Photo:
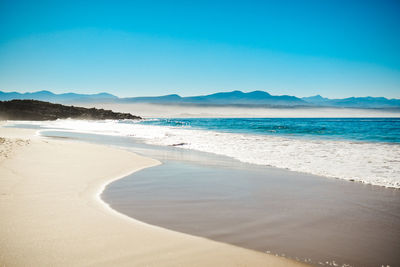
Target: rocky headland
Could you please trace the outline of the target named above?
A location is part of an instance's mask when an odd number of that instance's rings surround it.
[[[117,120],[126,119],[141,119],[141,117],[133,115],[129,113],[121,113],[108,110],[93,108],[87,108],[70,106],[35,100],[12,100],[10,101],[0,101],[0,120],[51,120],[71,118],[76,119],[101,120],[108,119],[113,119]]]

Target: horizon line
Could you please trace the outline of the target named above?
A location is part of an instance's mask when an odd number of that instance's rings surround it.
[[[7,91],[3,89],[0,89],[0,92],[5,93],[31,94],[35,93],[44,92],[49,92],[55,95],[69,94],[86,95],[91,96],[89,95],[108,94],[114,96],[120,99],[126,98],[149,97],[159,97],[172,95],[176,95],[183,98],[189,97],[193,97],[204,96],[220,93],[224,93],[241,92],[245,94],[255,92],[264,92],[269,94],[272,96],[291,96],[296,97],[300,99],[304,98],[320,96],[320,97],[332,100],[336,99],[359,98],[366,98],[370,97],[375,98],[385,98],[389,100],[395,99],[396,100],[400,100],[400,96],[396,98],[395,97],[377,96],[365,95],[367,96],[350,96],[339,98],[331,98],[323,96],[318,93],[314,95],[306,96],[300,96],[285,94],[271,94],[267,91],[263,90],[249,90],[244,91],[240,90],[218,91],[206,94],[192,95],[181,95],[178,93],[174,93],[158,95],[151,95],[129,96],[121,96],[105,91],[100,91],[96,93],[78,93],[71,91],[67,91],[59,93],[44,89],[35,91],[27,91],[23,92],[19,91]]]

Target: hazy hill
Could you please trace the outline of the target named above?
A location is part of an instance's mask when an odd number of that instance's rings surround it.
[[[315,95],[315,96],[308,97],[304,97],[301,99],[309,103],[318,104],[322,104],[330,100],[331,99],[325,98],[319,95]]]
[[[91,94],[79,94],[73,93],[55,94],[49,91],[39,91],[31,93],[6,92],[5,92],[0,91],[0,101],[4,101],[16,99],[29,99],[45,101],[62,103],[75,102],[88,102],[109,101],[118,99],[118,97],[107,93]]]
[[[162,96],[150,97],[137,97],[120,99],[123,102],[148,103],[181,104],[194,104],[229,105],[282,105],[286,106],[303,105],[307,105],[306,102],[296,97],[290,96],[273,96],[266,92],[260,91],[255,91],[247,93],[239,91],[233,91],[231,92],[222,92],[203,96],[183,97],[176,94]]]
[[[183,100],[188,103],[196,103],[219,104],[233,104],[256,105],[280,105],[287,106],[302,105],[306,105],[306,102],[296,97],[284,95],[280,96],[273,96],[266,92],[262,91],[255,91],[247,93],[240,91],[235,91],[231,92],[225,92],[217,93],[209,95],[192,97],[187,97]]]
[[[130,103],[128,102],[135,103],[161,103],[159,104],[168,103],[181,103],[183,98],[176,94],[173,94],[169,95],[153,97],[137,97],[121,98],[120,97],[119,102]]]
[[[119,98],[111,94],[106,93],[92,94],[77,94],[73,93],[57,94],[47,91],[40,91],[31,93],[3,92],[0,91],[0,100],[25,99],[30,99],[60,103],[144,103],[167,104],[185,104],[208,105],[223,105],[270,106],[283,106],[287,107],[302,106],[335,107],[364,108],[400,108],[400,99],[389,99],[382,97],[353,97],[341,99],[333,99],[325,98],[319,95],[308,97],[299,98],[294,96],[284,95],[275,96],[263,91],[255,91],[246,93],[241,91],[221,92],[207,95],[186,97],[182,97],[176,94],[172,94],[163,96],[145,97],[137,97]]]
[[[318,95],[311,97],[307,97],[301,98],[305,101],[311,104],[321,106],[344,107],[370,108],[389,108],[400,107],[400,99],[388,99],[384,97],[353,97],[341,99],[332,99],[324,98]]]

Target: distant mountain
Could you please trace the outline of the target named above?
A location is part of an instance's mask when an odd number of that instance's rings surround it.
[[[273,96],[266,92],[262,91],[255,91],[247,93],[240,91],[234,91],[232,92],[226,92],[211,94],[211,95],[192,97],[186,97],[184,102],[196,103],[219,104],[231,104],[254,105],[282,105],[286,106],[299,105],[305,105],[306,102],[296,97],[284,95],[280,96]]]
[[[31,93],[6,92],[5,92],[0,91],[0,101],[4,101],[16,99],[30,99],[35,100],[55,102],[62,103],[85,102],[91,102],[106,101],[115,100],[119,98],[108,93],[90,94],[79,94],[73,93],[55,94],[49,91],[39,91]]]
[[[300,98],[303,100],[309,103],[315,104],[319,104],[324,103],[330,100],[331,99],[325,98],[319,95],[314,95],[316,96],[306,97]]]
[[[389,108],[400,107],[400,99],[388,99],[384,97],[353,97],[341,99],[332,99],[324,98],[319,95],[309,97],[303,97],[302,100],[314,105],[322,106],[341,107],[345,107],[368,108]]]
[[[347,107],[354,107],[354,106],[367,108],[368,107],[400,107],[400,99],[389,99],[382,97],[350,97],[352,98],[338,99],[334,99],[329,101],[328,103],[331,104],[331,102],[334,106]]]
[[[57,94],[47,91],[41,91],[30,93],[4,92],[0,92],[0,100],[25,99],[29,99],[53,102],[58,103],[141,103],[168,104],[185,104],[208,105],[235,105],[258,106],[267,106],[272,107],[283,106],[287,107],[300,106],[323,107],[337,107],[360,108],[400,108],[400,99],[389,99],[382,97],[353,97],[341,99],[333,99],[325,98],[319,95],[308,97],[299,98],[294,96],[284,95],[272,95],[264,91],[255,91],[246,93],[241,91],[221,92],[207,95],[186,97],[182,97],[176,94],[172,94],[163,96],[145,97],[137,97],[119,98],[111,94],[106,93],[92,94],[77,94],[73,93]]]
[[[221,92],[209,95],[188,97],[181,97],[175,94],[162,96],[150,97],[139,97],[125,98],[118,100],[127,103],[147,103],[170,104],[196,104],[219,105],[246,105],[269,106],[312,106],[335,107],[368,108],[379,108],[400,107],[400,99],[389,99],[382,97],[354,97],[342,99],[333,99],[325,98],[319,95],[308,97],[298,98],[294,96],[283,95],[275,96],[263,91],[255,91],[247,93],[240,91],[234,91],[230,92]]]
[[[157,103],[161,104],[166,103],[179,103],[181,102],[183,98],[176,94],[172,94],[170,95],[161,96],[153,97],[136,97],[122,98],[121,97],[120,102],[131,103]]]
[[[123,102],[148,103],[178,104],[197,104],[220,105],[258,105],[281,106],[286,106],[307,105],[307,102],[303,101],[303,100],[293,96],[281,95],[283,96],[273,96],[266,92],[262,91],[255,91],[247,93],[240,91],[234,91],[230,92],[222,92],[203,96],[181,97],[178,94],[154,97],[142,97],[126,98],[122,99]]]

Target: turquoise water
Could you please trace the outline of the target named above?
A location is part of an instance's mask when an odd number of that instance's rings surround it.
[[[400,118],[200,118],[192,119],[180,118],[178,119],[164,119],[148,120],[141,122],[141,124],[150,125],[180,127],[186,127],[194,129],[210,130],[234,133],[244,133],[266,135],[287,136],[313,138],[331,139],[336,140],[349,140],[371,142],[400,143]]]
[[[270,119],[248,118],[234,119],[230,118],[218,119],[188,119],[152,119],[141,121],[101,121],[63,120],[40,122],[40,127],[48,129],[59,129],[80,132],[108,135],[126,136],[143,143],[160,146],[171,146],[226,156],[242,162],[279,168],[300,172],[387,187],[400,188],[400,119],[377,118],[369,119],[341,119],[324,118],[312,119],[276,118]]]

